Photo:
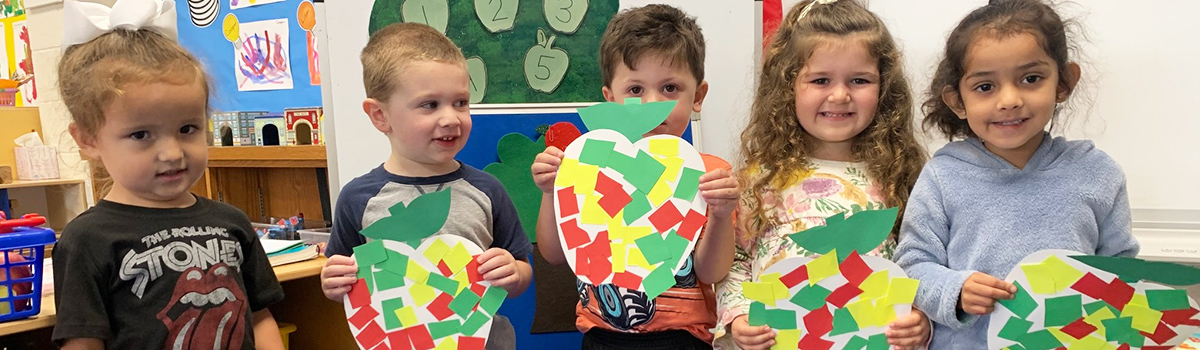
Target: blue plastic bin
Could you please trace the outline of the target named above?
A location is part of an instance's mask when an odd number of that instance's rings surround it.
[[[33,228],[17,227],[14,232],[0,234],[0,322],[18,320],[40,314],[42,287],[44,247],[56,241],[54,230],[38,227]],[[18,276],[18,271],[29,271],[28,276]]]

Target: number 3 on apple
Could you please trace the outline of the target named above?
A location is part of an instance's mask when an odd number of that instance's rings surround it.
[[[551,35],[547,40],[544,29],[538,28],[538,44],[530,48],[525,56],[524,67],[524,73],[528,83],[532,89],[546,93],[552,93],[561,83],[569,66],[569,58],[566,51],[552,46],[557,36]]]
[[[588,0],[543,0],[543,10],[545,17],[551,28],[559,32],[566,34],[574,34],[580,26],[588,9]]]

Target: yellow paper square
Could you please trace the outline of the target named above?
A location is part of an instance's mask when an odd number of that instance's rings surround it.
[[[582,164],[577,166],[575,176],[575,182],[574,193],[581,195],[591,195],[594,191],[597,179],[599,168],[595,165],[584,165]],[[560,172],[558,176],[562,176]]]
[[[1064,344],[1068,344],[1076,340],[1075,338],[1061,331],[1061,327],[1048,327],[1047,329],[1059,342]]]
[[[887,305],[883,303],[876,303],[875,308],[875,312],[873,316],[875,326],[882,327],[897,319],[897,315],[895,311],[895,307],[892,305]]]
[[[450,247],[444,241],[440,239],[435,239],[429,246],[422,254],[427,258],[429,262],[435,264],[443,259],[443,258],[450,249]]]
[[[452,279],[459,282],[458,287],[455,294],[456,294],[467,288],[470,284],[469,277],[466,271],[460,271],[460,272],[452,276],[451,280]]]
[[[678,157],[654,157],[667,168],[659,178],[673,184],[677,182],[681,170],[683,166],[684,160]]]
[[[1162,316],[1162,312],[1151,309],[1145,306],[1132,304],[1127,304],[1121,313],[1121,317],[1133,317],[1132,328],[1149,333],[1154,333]]]
[[[849,311],[856,321],[856,323],[861,323],[860,328],[864,328],[868,325],[872,325],[876,323],[874,319],[875,315],[876,315],[874,303],[871,299],[862,299],[846,305],[845,308]]]
[[[555,186],[563,188],[574,186],[577,175],[576,175],[579,163],[577,159],[569,158],[564,158],[557,172],[555,180]]]
[[[433,349],[435,350],[457,350],[457,343],[454,337],[446,337],[438,346]]]
[[[781,273],[774,273],[764,274],[760,276],[759,280],[771,286],[773,294],[776,299],[784,298],[789,295],[789,289],[780,280],[782,276]]]
[[[613,273],[620,273],[625,272],[627,262],[626,261],[626,244],[622,243],[611,243],[610,246],[611,252]]]
[[[644,269],[649,271],[654,269],[653,265],[649,263],[641,252],[641,250],[634,245],[629,247],[627,255],[627,262],[628,266],[636,266]]]
[[[887,304],[891,305],[900,304],[909,304],[913,303],[918,288],[919,282],[918,280],[907,278],[895,278],[890,281],[888,292]]]
[[[887,294],[889,283],[889,278],[888,271],[885,270],[881,271],[877,271],[871,274],[858,286],[864,292],[858,296],[860,300],[867,300],[879,298]]]
[[[667,182],[660,178],[647,196],[653,206],[656,207],[660,206],[673,195],[674,191],[672,190]]]
[[[1083,338],[1078,340],[1072,339],[1068,346],[1068,350],[1109,350],[1116,349],[1116,346],[1113,346],[1104,339],[1088,335]]]
[[[774,350],[792,350],[796,349],[802,334],[802,331],[798,329],[790,329],[788,330],[777,330],[775,341],[775,344],[769,349]]]
[[[675,138],[671,138],[665,139],[653,139],[649,140],[649,151],[651,154],[669,157],[678,155],[679,147],[679,139]]]
[[[774,294],[774,290],[770,283],[764,282],[743,282],[742,284],[743,294],[749,299],[760,302],[774,308],[777,298]]]
[[[1085,275],[1084,273],[1073,267],[1055,256],[1050,256],[1041,262],[1050,274],[1055,282],[1055,293],[1059,292],[1069,287]]]
[[[581,210],[581,221],[584,224],[599,225],[607,225],[611,219],[608,215],[598,203],[600,196],[591,194],[590,194],[585,197],[583,208]]]
[[[1127,304],[1133,305],[1137,305],[1145,307],[1149,307],[1147,296],[1144,294],[1134,294],[1131,299]]]
[[[443,259],[453,274],[465,269],[463,268],[469,263],[472,258],[470,254],[460,241],[460,243],[458,243],[446,253]]]
[[[415,325],[418,321],[413,306],[409,305],[395,310],[395,314],[401,323],[402,327],[406,328]]]
[[[1031,289],[1032,293],[1037,294],[1052,294],[1057,293],[1058,289],[1056,286],[1054,278],[1046,265],[1042,263],[1028,263],[1019,265],[1025,273]]]
[[[415,283],[410,286],[409,292],[411,295],[416,306],[424,306],[436,298],[437,292],[434,288],[423,283]]]
[[[429,273],[425,268],[421,266],[413,260],[409,260],[409,262],[406,271],[405,277],[414,281],[421,284],[426,283]]]
[[[806,264],[808,269],[810,285],[814,285],[827,278],[836,275],[840,273],[838,265],[836,249],[827,254],[823,255],[813,260]]]
[[[1096,333],[1102,336],[1106,335],[1104,326],[1102,321],[1110,319],[1116,318],[1116,315],[1112,313],[1112,311],[1107,308],[1101,308],[1090,315],[1084,317],[1085,322],[1097,328]]]

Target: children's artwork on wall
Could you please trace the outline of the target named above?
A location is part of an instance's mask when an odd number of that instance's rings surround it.
[[[309,75],[310,77],[310,85],[318,86],[321,84],[320,75],[320,69],[317,36],[313,33],[316,23],[315,9],[312,1],[302,1],[298,7],[297,12],[297,20],[300,26],[305,32]]]
[[[206,27],[212,24],[218,18],[220,6],[219,5],[219,0],[187,0],[188,11],[187,12],[192,24],[197,27]]]
[[[619,7],[620,0],[477,0],[473,1],[413,0],[399,1],[377,0],[371,8],[368,35],[390,24],[402,22],[415,22],[428,24],[440,30],[462,49],[465,56],[479,59],[469,63],[472,81],[472,102],[489,104],[520,103],[596,102],[604,100],[597,86],[602,85],[597,70],[599,41],[607,24]]]
[[[17,37],[14,41],[14,52],[17,56],[16,67],[19,71],[13,74],[15,76],[27,76],[31,77],[28,82],[20,86],[20,93],[18,94],[22,102],[21,106],[37,106],[36,102],[38,94],[37,87],[37,79],[34,74],[34,70],[30,40],[30,35],[23,19],[12,23],[12,33]]]
[[[238,41],[235,45],[235,70],[239,91],[249,91],[291,89],[293,85],[288,41],[289,31],[287,19],[261,21],[240,23],[241,34]]]
[[[1053,349],[1065,347],[1072,349],[1169,349],[1184,342],[1188,336],[1200,331],[1200,306],[1183,290],[1163,285],[1185,286],[1200,283],[1200,269],[1175,263],[1145,261],[1140,259],[1089,255],[1067,250],[1044,250],[1028,255],[1005,278],[1019,288],[1013,300],[1001,300],[989,318],[988,349]]]
[[[231,9],[235,10],[253,6],[255,6],[273,3],[284,1],[285,0],[228,0]]]
[[[819,253],[819,257],[798,257],[784,259],[770,266],[753,282],[742,282],[742,293],[752,301],[747,321],[753,326],[767,325],[777,330],[776,345],[785,349],[877,349],[888,349],[885,327],[894,320],[910,313],[918,284],[917,280],[909,279],[902,269],[894,263],[881,257],[863,255],[858,252],[868,252],[881,244],[891,230],[898,214],[898,208],[881,210],[863,210],[847,218],[841,213],[828,218],[826,224],[788,236],[799,246],[810,252]]]
[[[15,106],[35,106],[38,94],[36,77],[34,71],[29,30],[25,25],[26,17],[24,13],[23,4],[10,2],[1,9],[3,14],[21,13],[10,17],[0,17],[0,35],[3,39],[3,44],[0,48],[4,51],[4,57],[0,62],[0,78],[26,82],[18,87],[0,90],[0,105]]]
[[[688,142],[671,135],[640,136],[654,126],[623,124],[606,124],[618,130],[596,128],[602,120],[658,120],[655,125],[664,120],[674,106],[674,101],[641,104],[639,99],[627,99],[624,104],[608,102],[578,110],[590,131],[575,140],[567,147],[554,184],[555,213],[565,257],[579,279],[594,285],[609,284],[646,293],[648,298],[654,298],[675,284],[675,275],[688,261],[700,230],[706,222],[706,203],[698,193],[699,178],[705,171],[703,159]]]
[[[7,18],[26,15],[25,14],[24,0],[6,0],[0,3],[0,18]]]

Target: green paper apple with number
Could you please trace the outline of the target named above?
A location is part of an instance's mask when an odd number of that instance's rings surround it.
[[[486,95],[488,82],[487,71],[485,63],[479,56],[474,56],[466,59],[467,69],[470,80],[470,85],[469,89],[470,97],[469,103],[481,103]]]
[[[402,20],[407,23],[422,23],[430,26],[445,34],[449,23],[449,6],[447,0],[404,0],[401,9]]]
[[[1096,256],[1068,250],[1043,250],[1028,255],[1005,278],[1019,288],[1013,300],[1002,300],[989,316],[988,349],[1054,349],[1062,347],[1073,349],[1169,349],[1180,344],[1200,330],[1200,308],[1185,290],[1171,288],[1165,285],[1182,286],[1200,284],[1200,269],[1175,263],[1147,261],[1135,258]]]
[[[474,0],[475,13],[484,27],[491,33],[496,33],[506,31],[513,29],[520,0]]]
[[[532,47],[527,51],[524,62],[524,73],[530,87],[541,92],[550,93],[557,89],[562,81],[569,66],[569,57],[566,51],[552,46],[556,38],[555,34],[547,38],[544,30],[539,28],[537,34],[538,44]]]
[[[449,214],[452,190],[441,190],[417,197],[408,203],[398,203],[389,209],[390,216],[379,219],[360,232],[372,241],[354,248],[353,259],[357,262],[359,279],[345,297],[344,306],[348,324],[360,349],[428,349],[441,348],[482,350],[490,332],[492,320],[508,293],[502,288],[494,287],[479,274],[477,258],[484,250],[467,238],[452,234],[433,235],[441,230]]]
[[[552,28],[557,31],[566,34],[574,34],[579,28],[588,10],[588,0],[543,0],[543,12],[547,21]]]

